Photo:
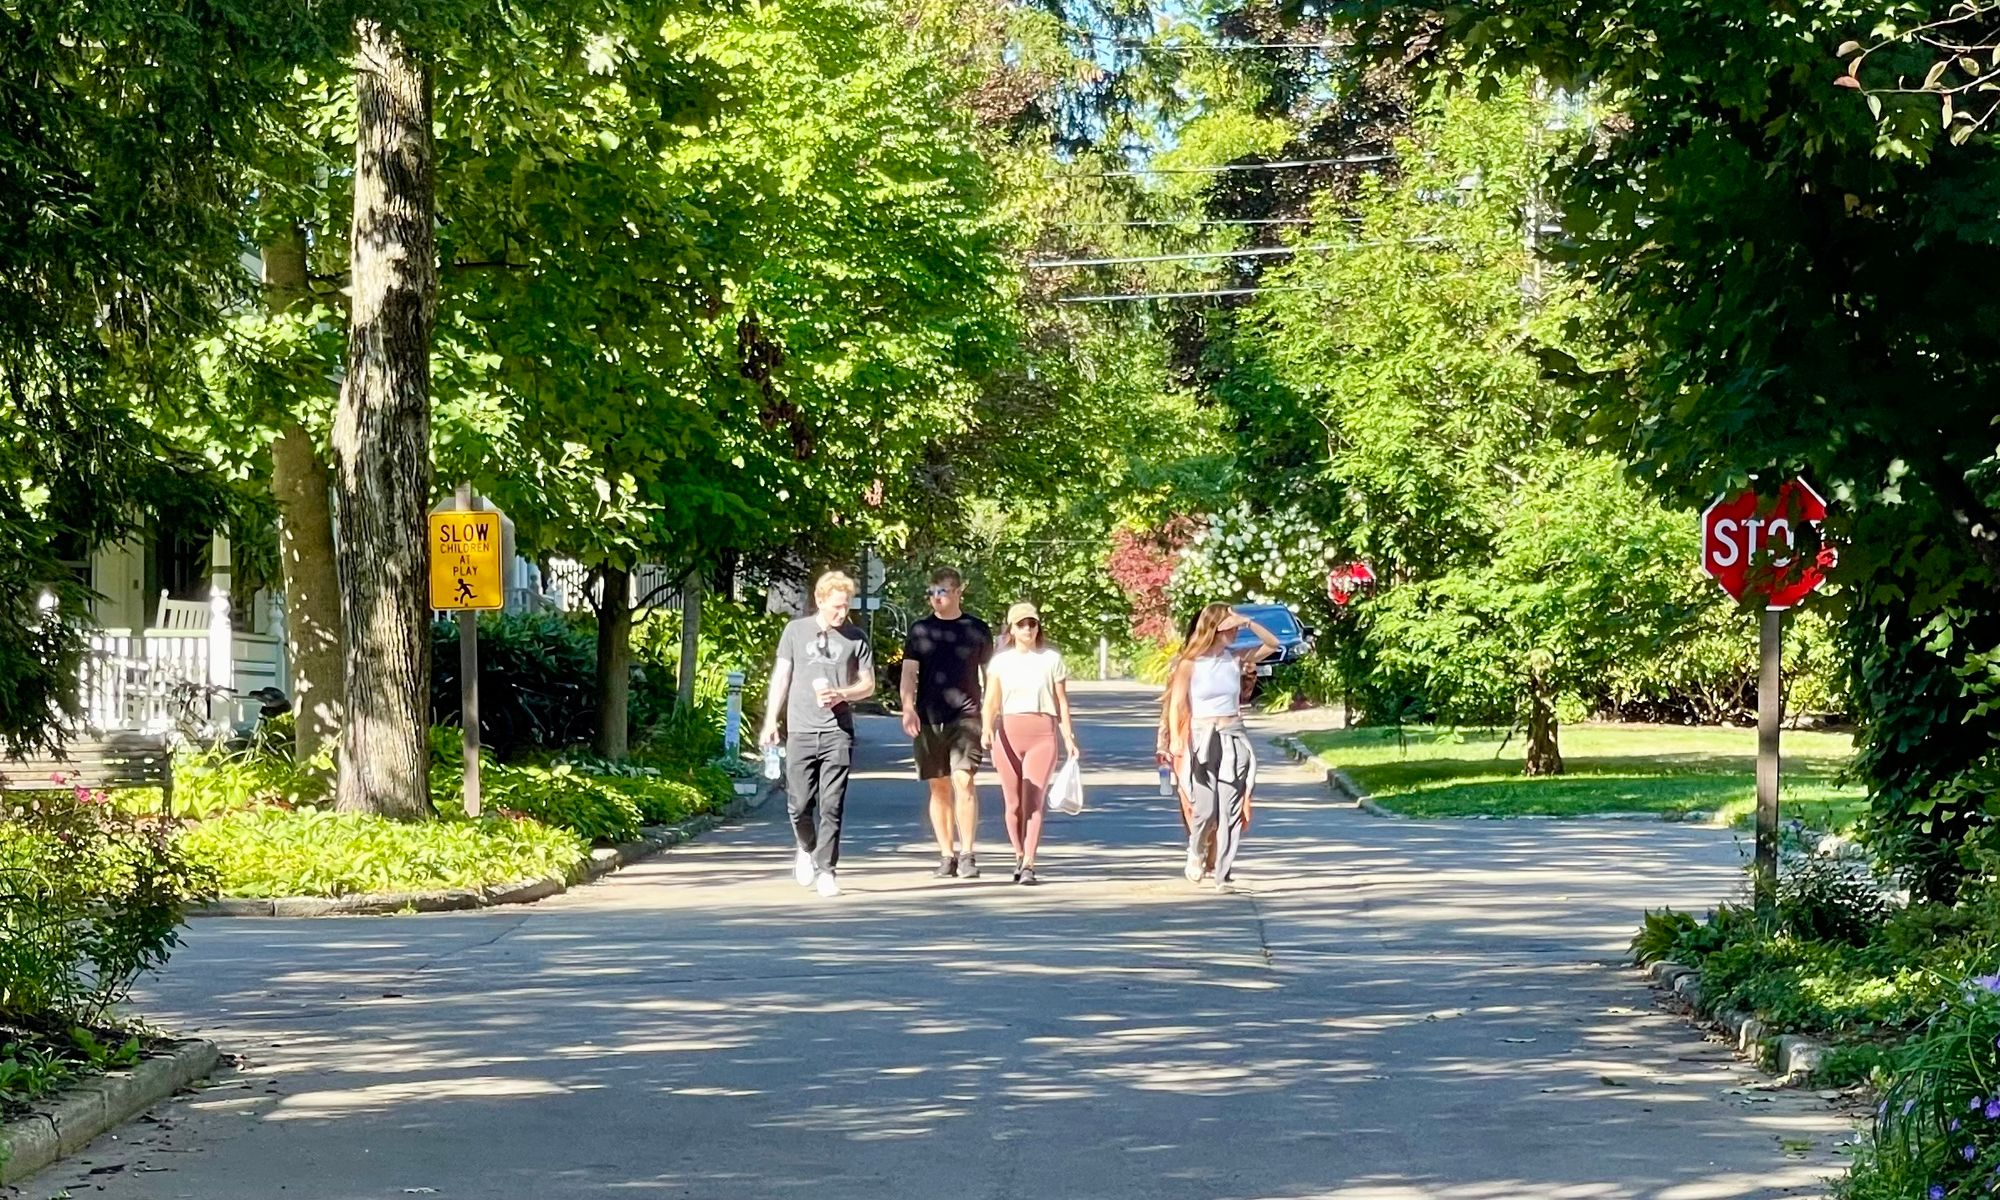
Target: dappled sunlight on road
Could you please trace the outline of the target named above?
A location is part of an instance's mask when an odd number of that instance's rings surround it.
[[[250,1056],[246,1072],[180,1106],[169,1127],[119,1150],[169,1169],[141,1191],[129,1175],[102,1180],[105,1196],[261,1200],[281,1163],[339,1164],[288,1195],[357,1200],[415,1187],[473,1196],[928,1197],[932,1195],[1237,1198],[1741,1198],[1789,1195],[1823,1175],[1845,1123],[1811,1095],[1762,1091],[1754,1074],[1654,1005],[1634,972],[1615,962],[1642,906],[1713,903],[1734,888],[1736,851],[1724,834],[1671,826],[1447,826],[1378,821],[1334,804],[1310,774],[1271,765],[1234,894],[1216,895],[1178,878],[1180,822],[1152,789],[1150,700],[1131,691],[1084,694],[1091,810],[1050,824],[1044,887],[1013,887],[1004,842],[988,839],[982,880],[936,882],[906,750],[870,721],[871,769],[853,797],[841,898],[825,902],[790,883],[784,826],[773,813],[529,910],[312,922],[206,922],[146,1003],[172,1024],[212,1033]]]

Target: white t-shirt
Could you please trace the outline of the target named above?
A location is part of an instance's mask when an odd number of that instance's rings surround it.
[[[1000,696],[1000,715],[1057,714],[1055,686],[1069,679],[1061,653],[1051,648],[1025,651],[1015,645],[996,654],[988,668],[986,685]]]

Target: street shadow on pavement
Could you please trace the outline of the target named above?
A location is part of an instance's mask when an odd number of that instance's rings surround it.
[[[206,923],[145,1002],[164,1022],[216,1035],[251,1058],[249,1070],[90,1161],[133,1168],[90,1180],[106,1196],[271,1197],[344,1200],[405,1194],[494,1197],[1128,1197],[1152,1200],[1539,1198],[1690,1200],[1816,1194],[1847,1124],[1811,1093],[1778,1092],[1655,1003],[1619,954],[1643,906],[1712,904],[1736,887],[1737,851],[1725,835],[1669,825],[1390,823],[1339,805],[1307,771],[1272,768],[1243,857],[1241,891],[1220,896],[1179,878],[1178,815],[1153,789],[1151,699],[1130,690],[1085,693],[1089,811],[1051,823],[1042,888],[1012,886],[1004,842],[989,840],[986,880],[940,881],[902,742],[887,720],[868,723],[842,873],[847,894],[828,902],[792,884],[783,814],[772,812],[534,909],[400,919]]]

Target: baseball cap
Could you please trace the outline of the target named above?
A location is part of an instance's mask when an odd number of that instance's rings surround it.
[[[1025,602],[1018,602],[1011,606],[1007,613],[1006,624],[1010,627],[1025,619],[1034,619],[1039,620],[1039,613],[1037,608],[1033,603]]]

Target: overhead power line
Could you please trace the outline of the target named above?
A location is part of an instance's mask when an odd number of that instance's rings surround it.
[[[1058,222],[1062,227],[1073,227],[1177,228],[1193,225],[1246,226],[1305,225],[1330,221],[1358,222],[1363,219],[1345,217],[1318,219],[1306,217],[1260,218],[1226,219],[1192,216],[1178,219],[1118,220],[1085,220]]]
[[[1057,297],[1058,302],[1065,304],[1101,303],[1157,299],[1181,299],[1256,295],[1270,292],[1321,291],[1330,289],[1308,285],[1294,286],[1273,286],[1166,292],[1148,292],[1109,294],[1092,294]]]
[[[1292,169],[1332,165],[1361,165],[1394,160],[1391,154],[1373,154],[1325,158],[1271,161],[1258,163],[1237,163],[1199,166],[1134,168],[1096,173],[1101,178],[1133,177],[1160,174],[1210,174],[1245,171]]]
[[[1213,52],[1230,52],[1299,49],[1327,50],[1335,48],[1335,43],[1317,42],[1274,42],[1210,44],[1195,45],[1146,43],[1127,40],[1105,42],[1100,39],[1093,39],[1117,49],[1170,54],[1195,54]]]
[[[1181,252],[1165,254],[1079,259],[1031,260],[1024,265],[1030,269],[1048,269],[1152,263],[1291,255],[1297,253],[1318,252],[1379,247],[1394,244],[1433,244],[1444,240],[1436,236],[1394,240],[1380,240],[1319,244],[1291,247],[1260,247],[1213,251]]]
[[[1339,43],[1327,41],[1295,41],[1192,43],[1165,43],[1141,41],[1130,37],[1103,33],[1074,26],[1065,26],[1065,32],[1074,37],[1114,48],[1169,53],[1190,53],[1285,49],[1335,49]]]

